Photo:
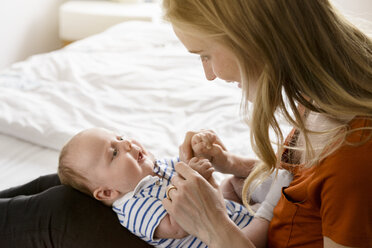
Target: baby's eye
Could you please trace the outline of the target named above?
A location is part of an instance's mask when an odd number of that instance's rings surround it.
[[[114,149],[113,154],[113,158],[115,158],[118,154],[118,150],[116,149]]]
[[[121,137],[120,135],[118,138],[119,141],[122,141],[123,139],[122,135]]]

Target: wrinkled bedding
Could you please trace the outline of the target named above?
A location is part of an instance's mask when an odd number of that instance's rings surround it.
[[[108,128],[126,136],[136,138],[157,156],[173,156],[178,153],[178,148],[187,130],[212,129],[217,132],[229,150],[245,155],[254,156],[250,146],[249,129],[240,116],[240,108],[241,90],[234,84],[217,80],[210,82],[205,79],[202,67],[198,56],[189,54],[177,39],[168,24],[144,22],[126,22],[113,27],[102,33],[74,43],[60,50],[44,54],[36,55],[24,61],[14,64],[0,73],[0,190],[33,179],[40,175],[55,172],[57,167],[58,151],[69,138],[83,129],[95,126]]]

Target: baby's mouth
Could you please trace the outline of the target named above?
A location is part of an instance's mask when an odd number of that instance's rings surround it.
[[[138,156],[138,162],[141,162],[143,159],[143,154],[140,150]]]

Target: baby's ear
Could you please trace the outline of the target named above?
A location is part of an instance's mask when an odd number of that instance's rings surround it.
[[[93,194],[94,198],[100,201],[107,202],[115,201],[119,196],[120,195],[118,191],[116,190],[111,189],[100,186],[101,187],[99,187],[93,191]]]

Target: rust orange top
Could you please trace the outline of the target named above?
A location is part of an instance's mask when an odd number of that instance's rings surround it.
[[[285,150],[282,157],[282,167],[289,169],[294,173],[294,178],[289,187],[283,189],[281,198],[274,210],[274,215],[269,228],[269,247],[293,247],[310,248],[323,247],[323,235],[342,245],[356,247],[372,247],[372,138],[360,146],[347,145],[343,146],[316,166],[306,169],[299,165],[292,165],[285,161]],[[351,133],[346,139],[353,143],[368,139],[371,132],[359,130]],[[360,118],[356,118],[349,123],[352,129],[371,125],[371,121]],[[295,131],[294,129],[287,139],[286,143],[290,144]]]

